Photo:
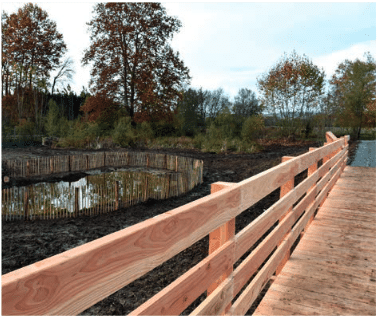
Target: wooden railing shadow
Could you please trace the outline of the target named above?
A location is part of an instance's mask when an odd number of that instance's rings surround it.
[[[349,135],[338,139],[330,131],[326,134],[327,142],[322,148],[310,148],[309,152],[297,157],[284,157],[281,164],[238,183],[219,182],[211,185],[212,194],[140,223],[2,276],[2,311],[3,315],[20,314],[58,314],[73,315],[81,312],[145,274],[209,234],[210,238],[209,255],[203,260],[134,311],[130,315],[171,315],[180,314],[199,296],[207,290],[208,297],[193,311],[192,315],[228,314],[233,315],[245,314],[269,279],[280,271],[289,256],[291,247],[310,224],[317,209],[323,202],[345,167],[347,160]],[[235,217],[277,188],[281,188],[281,198],[260,216],[235,235]],[[277,222],[276,226],[234,271],[232,266]],[[307,169],[308,177],[297,186],[293,186],[293,177]],[[255,276],[233,303],[233,299],[256,272]],[[318,168],[320,159],[323,164]]]

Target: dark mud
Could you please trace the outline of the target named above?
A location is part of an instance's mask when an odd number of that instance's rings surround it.
[[[226,154],[204,153],[193,150],[166,149],[162,150],[146,150],[153,152],[159,152],[175,154],[204,160],[204,182],[185,195],[179,197],[161,201],[150,200],[144,203],[114,212],[90,217],[69,218],[65,219],[6,222],[2,220],[2,274],[4,274],[39,261],[145,220],[210,194],[210,184],[218,181],[233,182],[238,182],[257,174],[280,163],[282,156],[297,156],[308,151],[308,147],[315,147],[320,145],[313,142],[299,143],[269,143],[262,152],[253,154]],[[208,255],[208,236],[193,245],[142,277],[94,305],[82,313],[88,315],[123,315],[129,313],[161,290]],[[270,206],[279,199],[279,190],[276,190],[240,215],[236,219],[236,232],[241,230]],[[24,158],[28,157],[61,154],[68,154],[71,150],[55,150],[42,147],[17,149],[14,153],[9,150],[3,151],[3,158],[19,155]],[[182,313],[187,315],[206,298],[205,292]],[[350,154],[351,158],[356,147],[356,143],[350,143]],[[259,300],[257,300],[247,314],[252,313]],[[295,182],[302,180],[305,176],[305,171]]]

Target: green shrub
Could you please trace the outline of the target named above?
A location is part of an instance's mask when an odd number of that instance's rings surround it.
[[[220,129],[216,127],[214,123],[211,123],[210,127],[207,131],[202,148],[203,151],[208,152],[212,151],[217,153],[220,152],[223,147],[224,143],[223,137]]]
[[[59,109],[56,103],[53,99],[50,99],[48,104],[49,108],[46,118],[45,125],[45,129],[49,137],[50,136],[59,136],[60,132],[59,121]]]
[[[141,142],[146,145],[148,145],[148,142],[152,140],[154,138],[154,134],[153,130],[151,126],[148,122],[144,121],[139,125],[137,125],[136,132],[135,136],[137,141]]]
[[[24,124],[16,126],[15,128],[16,134],[21,136],[24,137],[29,137],[32,135],[34,135],[35,129],[35,124],[32,122],[25,122]]]
[[[201,150],[203,145],[205,141],[205,135],[201,134],[203,133],[199,133],[194,137],[193,141],[194,147]]]
[[[96,133],[95,132],[98,127],[97,127],[95,123],[83,123],[78,120],[73,121],[67,121],[66,132],[64,136],[59,139],[57,146],[60,147],[66,147],[85,148],[89,147],[94,141],[96,137]]]
[[[265,129],[264,122],[264,120],[262,116],[252,116],[248,118],[247,118],[243,124],[241,135],[243,140],[247,143],[250,143],[261,137],[261,136]]]
[[[115,127],[112,134],[113,141],[114,143],[119,145],[122,147],[134,146],[134,145],[136,138],[135,132],[131,124],[131,118],[129,117],[123,117],[121,118],[120,118]]]
[[[232,139],[240,135],[240,126],[236,116],[230,113],[230,109],[226,108],[215,118],[214,122],[215,126],[219,129],[221,137],[224,139]]]

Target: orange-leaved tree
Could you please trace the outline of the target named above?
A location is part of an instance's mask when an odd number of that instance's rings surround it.
[[[289,56],[285,55],[278,61],[276,65],[258,79],[258,87],[261,95],[260,100],[262,105],[272,112],[281,124],[284,133],[288,135],[296,133],[300,127],[309,122],[312,116],[318,108],[320,102],[320,98],[323,93],[325,73],[322,71],[305,56],[299,56],[295,51]]]
[[[3,25],[2,38],[4,45],[4,57],[8,65],[16,63],[19,67],[17,76],[13,79],[16,81],[15,88],[20,88],[28,85],[30,89],[34,81],[49,77],[49,73],[59,64],[59,60],[66,53],[66,44],[64,43],[62,34],[57,31],[56,23],[48,18],[48,13],[36,5],[31,3],[27,3],[15,13],[9,15],[3,14],[2,23]],[[9,90],[4,94],[9,94]]]
[[[178,31],[181,25],[180,21],[173,17],[168,16],[164,7],[158,3],[99,3],[94,6],[94,17],[88,24],[91,35],[91,45],[85,52],[82,61],[84,65],[92,64],[91,77],[91,88],[94,93],[101,93],[122,105],[128,111],[129,115],[133,120],[136,112],[145,112],[153,108],[162,107],[170,109],[174,107],[179,97],[179,92],[183,83],[188,81],[189,77],[188,70],[178,56],[168,44],[174,33]],[[152,111],[145,116],[154,115]]]
[[[89,122],[95,122],[101,125],[102,128],[106,129],[110,129],[114,127],[115,120],[117,115],[118,105],[110,99],[104,95],[100,94],[95,94],[97,95],[87,97],[84,104],[81,106],[80,111],[84,112],[83,120]]]
[[[3,112],[9,111],[16,112],[5,114],[10,117],[28,118],[37,123],[37,129],[41,129],[43,123],[42,116],[43,110],[46,106],[44,95],[47,91],[47,83],[50,76],[50,72],[58,66],[60,58],[66,53],[66,44],[64,43],[62,34],[57,31],[56,23],[48,18],[48,14],[37,5],[31,3],[27,3],[16,12],[9,15],[3,11],[2,16],[2,96],[14,95],[16,102],[9,103],[9,98],[5,100],[7,104],[12,104],[12,108],[9,107],[3,108]]]

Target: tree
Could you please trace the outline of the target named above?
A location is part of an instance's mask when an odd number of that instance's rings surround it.
[[[180,97],[180,91],[183,83],[188,81],[189,77],[188,70],[180,59],[178,53],[174,53],[168,42],[181,26],[181,22],[175,18],[168,16],[164,7],[158,3],[100,3],[95,5],[93,19],[87,24],[91,33],[91,45],[86,51],[82,60],[84,66],[92,62],[91,79],[90,84],[94,93],[100,93],[117,102],[127,109],[129,116],[133,118],[136,112],[143,110],[149,117],[153,117],[153,111],[157,108],[164,108],[160,112],[164,113],[173,110]]]
[[[216,118],[216,116],[226,108],[229,108],[231,105],[231,103],[228,96],[224,94],[224,90],[222,88],[218,88],[218,89],[208,93],[207,99],[205,103],[206,113],[206,117],[211,119],[212,120]]]
[[[192,136],[200,129],[205,127],[205,120],[204,105],[206,96],[208,93],[207,91],[203,91],[202,88],[197,90],[193,88],[189,88],[183,92],[183,96],[182,100],[178,104],[178,113],[181,124],[181,130],[184,134],[188,136]]]
[[[113,127],[116,120],[116,115],[118,107],[113,101],[105,96],[99,94],[95,94],[97,95],[87,97],[87,98],[80,110],[84,113],[84,120],[91,122],[95,122],[99,124],[101,129],[107,131]]]
[[[53,80],[51,92],[52,96],[54,93],[54,88],[57,82],[62,81],[65,79],[69,81],[72,80],[72,77],[75,72],[73,68],[73,64],[74,64],[73,60],[69,57],[63,61],[59,66],[59,70],[57,74],[55,76]]]
[[[252,90],[245,88],[243,88],[239,90],[237,95],[236,95],[234,100],[233,111],[235,115],[240,116],[246,118],[250,116],[259,114],[262,112],[262,108],[259,104],[257,97],[256,99],[256,95]]]
[[[266,107],[278,118],[284,133],[287,135],[295,134],[302,125],[310,122],[309,119],[316,109],[320,101],[320,98],[323,93],[325,73],[312,63],[305,55],[301,57],[295,51],[289,56],[285,55],[266,73],[261,76],[258,80],[258,86],[261,96],[261,105]]]
[[[376,106],[376,62],[368,51],[365,55],[367,61],[362,61],[358,59],[354,61],[346,60],[339,65],[334,74],[330,82],[338,96],[339,104],[339,121],[343,126],[353,128],[353,132],[357,139],[360,139],[361,128],[368,125],[375,126]]]
[[[18,12],[4,17],[5,28],[3,30],[3,41],[6,48],[5,53],[10,63],[15,63],[19,65],[20,71],[18,80],[18,89],[24,83],[28,83],[31,89],[33,78],[38,79],[49,76],[49,72],[57,66],[61,57],[66,51],[66,44],[64,43],[62,34],[57,31],[56,23],[48,18],[48,14],[35,4],[28,3],[18,10]]]

